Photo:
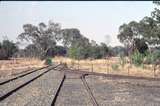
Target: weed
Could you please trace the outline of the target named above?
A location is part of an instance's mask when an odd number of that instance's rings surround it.
[[[118,71],[119,69],[119,65],[117,64],[112,64],[112,66],[111,66],[113,70]]]

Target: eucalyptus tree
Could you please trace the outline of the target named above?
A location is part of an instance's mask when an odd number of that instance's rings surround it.
[[[69,28],[61,30],[62,37],[61,41],[62,39],[62,43],[67,49],[68,47],[68,51],[67,51],[68,53],[66,54],[70,55],[68,56],[76,59],[80,59],[87,58],[89,54],[88,53],[88,49],[90,45],[89,40],[89,39],[82,35],[78,29],[74,28]]]
[[[117,37],[120,41],[120,42],[124,44],[124,45],[127,49],[129,55],[132,53],[135,47],[134,43],[134,39],[136,38],[140,38],[141,36],[139,33],[139,24],[137,22],[133,21],[129,22],[131,23],[121,25],[119,28],[119,35],[118,33]]]
[[[152,46],[159,44],[160,44],[160,27],[155,20],[151,17],[144,17],[139,23],[140,25],[139,32],[142,36],[146,43],[147,41],[148,45],[154,45]]]
[[[51,48],[54,48],[56,44],[56,41],[59,41],[61,38],[61,27],[59,23],[55,23],[51,21],[49,21],[47,26],[46,24],[42,22],[37,25],[39,26],[37,26],[30,24],[24,24],[23,27],[24,32],[22,32],[22,33],[18,35],[18,39],[22,40],[31,41],[36,47],[40,52],[40,57],[41,55],[42,59],[46,56],[47,51]]]
[[[81,34],[79,30],[75,28],[70,28],[68,29],[69,28],[61,30],[62,39],[61,39],[64,46],[66,47],[70,47],[76,44],[77,46],[80,45],[85,45],[89,44],[89,40]]]

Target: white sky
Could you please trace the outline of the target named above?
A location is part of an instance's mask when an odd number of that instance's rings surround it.
[[[109,45],[113,46],[120,45],[120,44],[116,36],[118,33],[118,27],[124,23],[127,23],[134,20],[137,21],[141,20],[144,16],[150,16],[151,12],[152,10],[153,12],[155,5],[151,2],[153,1],[58,1],[22,1],[1,1],[0,4],[0,40],[2,40],[3,36],[7,35],[9,39],[16,41],[16,36],[22,32],[23,32],[22,25],[28,23],[38,25],[39,22],[43,22],[47,23],[51,18],[55,22],[61,23],[63,29],[64,28],[78,28],[84,36],[85,36],[98,42],[98,43],[103,42],[108,42],[107,38],[110,38],[110,42]],[[105,35],[107,35],[110,37],[105,37]]]

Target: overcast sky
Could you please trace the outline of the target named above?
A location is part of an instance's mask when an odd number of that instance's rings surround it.
[[[141,20],[144,16],[150,16],[151,12],[152,10],[153,12],[155,5],[151,2],[153,1],[99,1],[101,2],[95,1],[58,1],[4,1],[0,1],[0,40],[2,40],[5,35],[10,39],[16,41],[16,36],[22,32],[23,32],[22,25],[28,23],[35,24],[33,25],[38,25],[39,22],[43,22],[47,23],[49,20],[53,20],[55,22],[61,23],[63,29],[64,28],[78,28],[84,36],[85,36],[98,42],[98,43],[102,42],[106,42],[110,41],[109,45],[113,46],[120,45],[120,44],[116,36],[118,33],[118,27],[124,23],[127,23],[133,20],[137,21]],[[105,35],[108,35],[109,37],[105,37]],[[107,41],[107,38],[111,39]]]

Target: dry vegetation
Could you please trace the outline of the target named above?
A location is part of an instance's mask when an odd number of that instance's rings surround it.
[[[56,57],[52,59],[53,61],[53,63],[67,63],[68,67],[70,68],[77,69],[81,69],[87,71],[92,71],[93,68],[93,72],[105,73],[123,75],[137,76],[150,77],[160,77],[160,66],[157,66],[154,74],[154,70],[153,65],[144,65],[141,67],[137,67],[133,65],[128,62],[125,63],[127,64],[122,65],[120,62],[120,58],[118,57],[113,57],[108,59],[104,59],[90,60],[89,59],[83,60],[77,61],[79,60],[75,60],[68,58],[60,57]],[[20,59],[2,60],[0,62],[0,77],[8,75],[13,75],[21,72],[24,71],[36,68],[42,67],[44,66],[44,62],[34,58],[22,58]],[[126,59],[127,61],[127,58]]]
[[[4,60],[0,60],[0,77],[3,76],[16,74],[21,72],[24,71],[36,68],[42,67],[45,65],[43,64],[44,62],[34,58],[20,58],[18,59]]]
[[[120,62],[120,58],[118,57],[114,57],[107,59],[99,59],[91,61],[92,60],[80,60],[79,62],[76,60],[71,59],[67,58],[60,57],[57,57],[53,58],[53,61],[56,62],[61,63],[59,62],[67,63],[67,64],[70,68],[79,69],[77,68],[82,69],[88,71],[92,71],[92,68],[94,72],[105,73],[113,74],[124,75],[136,76],[149,77],[160,77],[160,66],[157,66],[155,70],[155,74],[154,71],[153,65],[144,65],[140,67],[137,67],[132,64],[131,64],[128,62],[125,63],[127,64],[124,64],[124,67]],[[127,60],[127,58],[125,59]],[[79,63],[79,67],[78,65]]]

